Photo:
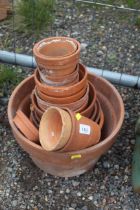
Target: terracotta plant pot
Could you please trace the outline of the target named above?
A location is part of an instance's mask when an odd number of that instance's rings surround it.
[[[51,37],[53,38],[48,38],[43,41],[42,43],[42,40],[39,46],[38,45],[39,51],[39,53],[45,55],[43,56],[51,58],[56,58],[57,56],[57,58],[71,55],[72,54],[76,51],[78,46],[74,43],[72,39],[66,38],[61,38],[63,37],[59,38],[55,37],[57,38]]]
[[[80,43],[74,39],[66,37],[53,37],[49,38],[42,40],[36,44],[35,45],[33,49],[33,52],[37,63],[39,68],[43,68],[44,69],[51,74],[52,73],[56,72],[56,74],[61,75],[67,75],[73,72],[75,69],[79,61],[80,51]],[[58,46],[59,44],[59,48]]]
[[[96,100],[96,91],[94,85],[95,84],[92,84],[89,80],[89,97],[88,104],[87,108],[82,111],[81,114],[82,115],[86,117],[90,118],[93,111]]]
[[[87,71],[84,65],[80,64],[79,65],[79,78],[80,76],[79,80],[81,80],[76,84],[72,86],[70,86],[64,87],[66,86],[58,87],[54,87],[42,84],[40,81],[40,79],[38,71],[36,69],[35,73],[34,78],[35,76],[35,82],[39,91],[44,93],[50,96],[55,97],[68,97],[73,95],[77,93],[83,89],[87,84]]]
[[[89,86],[87,86],[87,88],[86,92],[82,98],[77,101],[71,103],[65,104],[56,104],[55,102],[55,107],[56,106],[61,108],[66,107],[64,108],[68,108],[74,111],[78,110],[82,110],[86,107],[88,102]],[[51,106],[53,106],[54,104],[50,103],[46,101],[44,101],[41,99],[39,97],[36,91],[34,91],[34,92],[37,102],[38,107],[43,111],[44,111]]]
[[[10,98],[8,106],[8,116],[11,127],[14,135],[17,141],[20,145],[30,156],[36,165],[42,169],[46,172],[56,176],[67,177],[76,176],[86,172],[87,170],[92,169],[100,157],[107,152],[109,148],[113,145],[120,130],[123,122],[124,116],[124,107],[122,99],[120,95],[114,86],[104,79],[93,74],[89,74],[88,77],[89,81],[94,85],[97,91],[97,96],[103,110],[104,115],[105,119],[104,125],[102,129],[102,138],[100,142],[92,147],[77,151],[73,152],[66,152],[62,153],[56,152],[48,152],[44,150],[41,146],[36,144],[37,143],[32,142],[27,138],[18,130],[13,121],[15,114],[24,98],[29,94],[31,94],[35,86],[34,80],[33,76],[29,77],[20,83],[13,92]]]
[[[101,130],[98,124],[91,120],[83,116],[78,113],[76,114],[72,112],[70,110],[68,111],[71,117],[72,121],[72,130],[71,135],[66,145],[59,151],[64,152],[70,152],[79,150],[84,149],[88,147],[90,147],[98,143],[101,137]]]
[[[38,142],[39,140],[39,134],[37,129],[36,128],[29,119],[21,110],[18,110],[13,120],[13,121],[16,126],[20,131],[21,132],[23,132],[21,133],[30,140],[34,142]]]
[[[58,150],[64,147],[64,146],[68,141],[70,137],[72,128],[72,123],[70,115],[65,111],[56,107],[51,107],[45,111],[42,117],[40,122],[39,133],[40,142],[43,148],[47,150],[48,151],[53,151]]]
[[[71,81],[75,81],[74,80],[77,76],[78,73],[79,75],[79,64],[77,64],[77,66],[75,70],[75,71],[70,74],[63,76],[56,75],[54,71],[54,75],[52,74],[50,75],[46,72],[48,71],[43,71],[42,69],[42,72],[39,68],[38,70],[40,75],[40,79],[42,76],[51,81],[57,82],[61,82],[65,80],[66,81],[68,82],[66,83],[70,83]],[[42,79],[43,81],[43,78]]]
[[[77,76],[74,80],[69,82],[65,80],[64,81],[56,82],[51,81],[46,79],[44,80],[41,79],[43,78],[40,78],[40,82],[45,85],[57,87],[61,87],[65,86],[65,87],[74,85],[75,84],[78,82],[79,82],[79,74],[77,74]]]
[[[47,101],[50,103],[62,104],[66,104],[74,102],[80,99],[81,98],[82,98],[86,91],[87,87],[86,85],[82,90],[74,95],[67,97],[62,98],[54,97],[49,96],[37,90],[37,87],[35,91],[36,91],[38,95],[42,100]]]

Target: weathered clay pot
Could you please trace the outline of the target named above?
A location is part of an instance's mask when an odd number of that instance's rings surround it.
[[[84,149],[88,147],[90,147],[98,143],[101,137],[101,130],[98,124],[95,122],[79,114],[80,113],[76,114],[70,110],[68,111],[71,117],[72,121],[72,128],[71,135],[67,143],[60,151],[63,152],[70,152]]]
[[[62,108],[64,108],[62,107],[68,108],[74,111],[80,111],[84,109],[87,105],[88,104],[89,92],[89,86],[87,86],[87,88],[86,92],[82,98],[74,102],[66,104],[57,104],[55,103],[55,106]],[[39,97],[36,91],[34,91],[34,92],[37,102],[38,107],[43,111],[44,111],[51,106],[53,106],[54,104],[54,103],[50,103],[46,101],[45,101],[40,98]]]
[[[95,84],[92,84],[89,80],[89,96],[88,105],[86,109],[82,110],[81,115],[85,116],[86,117],[90,118],[93,111],[96,100],[96,91],[94,85]]]
[[[39,129],[39,136],[40,142],[43,148],[48,151],[53,151],[58,150],[64,147],[64,146],[68,141],[70,137],[72,128],[72,121],[70,116],[69,113],[59,108],[55,107],[50,107],[44,113],[41,119]]]
[[[41,55],[42,53],[45,57],[56,58],[61,57],[68,56],[72,54],[76,51],[78,46],[72,41],[74,40],[64,37],[66,38],[60,37],[62,38],[58,37],[55,38],[53,37],[49,38],[48,38],[43,41],[41,41],[38,47],[39,48],[41,49],[39,51]]]
[[[68,97],[73,95],[77,93],[83,89],[87,84],[87,71],[84,65],[80,64],[79,65],[79,82],[76,84],[72,86],[70,86],[64,87],[66,86],[58,87],[54,87],[42,84],[40,81],[40,79],[38,71],[36,70],[34,75],[35,79],[35,82],[39,91],[45,93],[47,95],[54,97]]]
[[[43,68],[44,69],[51,74],[52,73],[56,72],[56,74],[61,75],[67,75],[71,73],[75,70],[76,66],[79,61],[80,51],[80,43],[74,39],[66,37],[53,37],[49,38],[42,40],[36,44],[35,45],[33,49],[33,52],[39,68]],[[56,45],[56,42],[59,43],[59,48],[55,46],[56,47],[52,47],[52,45]],[[72,47],[74,49],[70,50],[68,49],[68,45]],[[67,44],[67,50],[65,45],[65,48],[64,46],[64,42],[66,46]],[[50,47],[51,44],[51,49]]]
[[[64,81],[68,83],[72,82],[70,81],[74,81],[74,80],[77,76],[77,75],[79,72],[79,64],[78,64],[75,70],[75,71],[70,74],[63,76],[56,75],[54,71],[54,75],[52,74],[50,75],[46,72],[48,71],[43,71],[42,69],[42,72],[39,68],[38,70],[40,75],[40,79],[41,77],[43,81],[43,79],[42,76],[51,81],[57,82],[61,82]]]
[[[79,82],[79,74],[77,74],[76,78],[74,80],[69,82],[65,80],[64,81],[56,82],[45,79],[46,80],[42,80],[42,78],[40,78],[40,82],[45,85],[57,87],[61,87],[65,86],[65,87],[74,85],[75,84],[78,82]]]
[[[62,98],[54,97],[49,96],[37,90],[37,87],[36,90],[38,95],[42,100],[47,101],[50,103],[59,104],[66,104],[74,102],[80,99],[81,98],[82,98],[86,91],[87,87],[86,85],[82,90],[74,95],[67,97]]]
[[[8,108],[8,116],[11,127],[14,135],[17,141],[20,145],[30,156],[36,165],[48,173],[58,176],[66,177],[75,176],[84,173],[95,165],[98,160],[112,145],[115,141],[123,122],[124,116],[124,107],[122,99],[115,87],[108,82],[104,79],[93,74],[89,74],[88,78],[94,85],[97,91],[97,95],[103,111],[105,119],[104,125],[102,131],[102,138],[100,142],[96,145],[92,146],[92,147],[77,151],[73,152],[68,152],[63,153],[55,152],[49,152],[45,151],[42,147],[32,142],[25,137],[16,127],[13,122],[13,118],[14,118],[17,110],[21,102],[27,95],[31,93],[35,86],[34,80],[33,76],[29,77],[19,84],[16,88],[12,94],[9,101]]]
[[[14,117],[13,121],[16,126],[24,136],[28,138],[30,140],[34,142],[38,142],[39,140],[39,135],[38,131],[34,125],[32,123],[28,117],[20,110],[19,109],[16,113],[15,117]]]

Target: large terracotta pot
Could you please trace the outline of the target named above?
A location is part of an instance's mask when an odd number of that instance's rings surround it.
[[[93,167],[101,156],[106,153],[115,141],[120,130],[123,122],[124,116],[124,107],[122,99],[115,87],[108,82],[104,79],[93,74],[88,75],[89,80],[93,83],[97,91],[97,95],[101,105],[105,118],[105,122],[102,131],[102,139],[98,144],[88,148],[78,151],[65,153],[53,152],[48,152],[44,150],[41,146],[34,143],[29,140],[23,136],[13,123],[13,119],[19,106],[21,102],[27,95],[31,93],[35,86],[34,78],[33,76],[29,77],[19,84],[16,88],[12,94],[9,101],[8,108],[8,116],[11,127],[14,135],[17,141],[20,145],[30,156],[36,165],[48,173],[58,176],[65,177],[69,177],[78,175],[84,173]]]

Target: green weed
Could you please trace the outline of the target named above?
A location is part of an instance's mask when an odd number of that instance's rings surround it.
[[[140,27],[140,14],[136,19],[136,25],[139,29]]]
[[[30,33],[34,33],[38,36],[42,29],[47,29],[50,23],[54,20],[54,16],[55,0],[18,0],[16,6],[16,15],[17,29],[22,32]]]
[[[1,88],[6,85],[7,85],[7,89],[9,84],[10,86],[11,84],[14,85],[18,84],[23,78],[21,75],[21,74],[18,73],[17,70],[10,67],[6,65],[2,65],[1,63],[0,68],[0,88]]]

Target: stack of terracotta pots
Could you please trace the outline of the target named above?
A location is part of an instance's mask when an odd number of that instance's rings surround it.
[[[36,86],[33,92],[31,97],[32,99],[31,118],[37,127],[39,127],[40,120],[45,110],[52,106],[56,106],[60,108],[68,108],[72,111],[79,113],[84,116],[90,118],[99,124],[102,129],[104,120],[104,116],[98,99],[97,99],[95,87],[92,83],[88,81],[87,76],[87,70],[85,66],[79,63],[80,51],[80,43],[74,39],[66,37],[53,37],[51,38],[45,39],[36,44],[33,49],[37,64],[37,68],[34,75],[35,79]]]
[[[35,164],[45,171],[51,174],[64,177],[68,177],[81,174],[93,167],[100,157],[103,154],[109,149],[114,142],[121,127],[124,116],[124,107],[121,97],[115,88],[107,81],[93,74],[88,74],[85,66],[79,62],[80,52],[80,44],[75,39],[64,37],[52,37],[41,41],[34,46],[34,54],[37,64],[37,68],[32,76],[22,81],[14,91],[10,99],[8,107],[8,113],[9,121],[16,139],[23,149],[28,152]]]

